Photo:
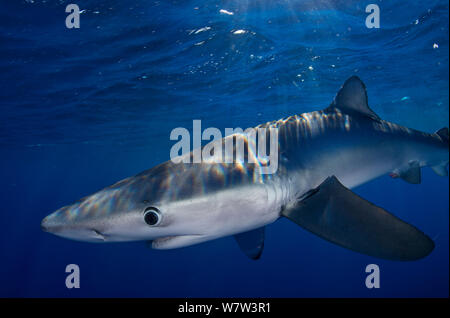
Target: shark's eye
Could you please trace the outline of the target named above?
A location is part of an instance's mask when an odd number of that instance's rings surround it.
[[[145,209],[144,214],[144,219],[147,224],[151,226],[155,226],[158,225],[161,219],[161,215],[159,210],[157,208],[153,207],[149,207]]]

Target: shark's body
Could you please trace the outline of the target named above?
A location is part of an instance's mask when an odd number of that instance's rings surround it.
[[[368,106],[364,84],[355,76],[345,83],[331,105],[326,110],[297,115],[258,126],[278,128],[278,168],[275,174],[261,174],[260,165],[252,163],[175,163],[169,161],[115,184],[58,211],[43,220],[42,229],[64,237],[94,242],[152,240],[152,248],[165,249],[186,246],[234,234],[240,246],[251,258],[258,258],[262,252],[265,226],[284,216],[312,232],[336,244],[367,254],[388,259],[411,260],[426,256],[433,248],[433,242],[422,232],[353,194],[349,189],[385,174],[401,178],[412,183],[420,183],[420,167],[431,166],[439,175],[446,175],[449,154],[448,128],[432,134],[420,132],[381,120]],[[240,138],[247,142],[244,133],[225,138]],[[144,221],[144,216],[149,210],[152,214]]]

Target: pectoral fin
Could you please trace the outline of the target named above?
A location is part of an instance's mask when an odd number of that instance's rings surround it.
[[[263,250],[264,244],[264,238],[265,234],[264,227],[238,234],[234,236],[241,250],[250,258],[255,260],[260,258]]]
[[[381,208],[374,205],[355,194],[340,183],[335,176],[327,178],[318,188],[311,191],[292,206],[284,210],[281,214],[311,232],[333,243],[358,252],[379,258],[404,261],[416,260],[426,256],[435,248],[432,240],[418,229],[404,222]]]

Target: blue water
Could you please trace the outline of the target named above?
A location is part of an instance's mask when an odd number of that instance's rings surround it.
[[[143,242],[106,244],[92,244],[65,240],[41,231],[40,220],[58,208],[115,182],[169,159],[170,131],[177,127],[192,128],[192,119],[201,119],[203,127],[248,127],[294,114],[321,109],[327,106],[345,79],[357,74],[367,85],[370,106],[384,119],[429,133],[448,125],[449,91],[448,1],[336,1],[241,1],[137,1],[76,1],[82,11],[80,29],[67,29],[65,7],[75,1],[1,0],[0,5],[0,148],[1,207],[0,222],[0,297],[109,297],[172,297],[209,296],[288,297],[449,297],[449,179],[436,176],[430,169],[424,169],[422,185],[413,185],[385,176],[354,189],[358,194],[418,227],[435,240],[436,248],[427,258],[414,262],[392,262],[361,255],[328,243],[286,220],[280,220],[267,227],[265,249],[260,261],[251,261],[242,254],[233,239],[229,237],[186,248],[166,251],[149,250]],[[372,263],[378,264],[381,272],[381,289],[365,288],[365,266]],[[381,15],[381,29],[365,28],[365,6],[377,2]],[[65,267],[72,263],[78,264],[81,272],[81,289],[67,289]],[[221,8],[235,14],[219,13]]]

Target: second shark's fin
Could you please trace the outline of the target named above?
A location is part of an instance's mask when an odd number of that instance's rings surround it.
[[[446,176],[448,176],[448,172],[446,166],[447,165],[439,165],[435,166],[432,166],[431,168],[437,175],[445,177]]]
[[[405,181],[412,184],[420,184],[421,182],[421,170],[419,162],[415,161],[410,161],[407,167],[401,169],[397,169],[389,175],[394,178],[400,178]]]
[[[282,211],[281,215],[287,218],[313,233],[331,242],[341,246],[361,253],[380,258],[392,260],[407,261],[416,260],[426,256],[434,249],[434,242],[425,234],[413,226],[404,222],[381,208],[374,205],[360,197],[345,187],[334,176],[328,178],[318,187],[310,191],[292,206]]]
[[[405,181],[412,184],[420,184],[421,182],[421,173],[420,164],[416,161],[414,161],[409,163],[409,168],[405,170],[400,173],[400,178],[401,178]]]
[[[262,253],[264,245],[265,229],[266,228],[263,227],[250,231],[238,234],[234,236],[241,250],[250,258],[254,260],[259,259]]]
[[[369,117],[375,120],[381,120],[378,116],[368,105],[368,99],[365,85],[357,76],[353,76],[346,80],[344,84],[335,97],[329,108],[338,108],[343,111],[350,112],[357,112]]]
[[[445,127],[440,129],[435,133],[444,141],[449,142],[449,128]]]

